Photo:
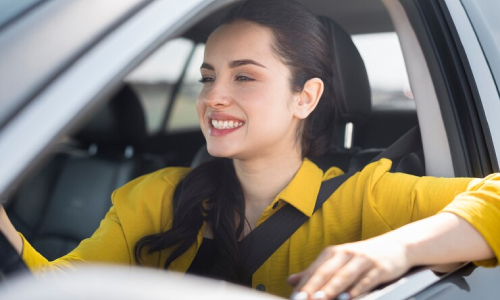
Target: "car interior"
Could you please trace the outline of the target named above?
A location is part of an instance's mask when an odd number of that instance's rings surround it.
[[[50,159],[19,186],[6,209],[15,227],[49,260],[62,256],[72,250],[83,239],[91,236],[111,205],[110,196],[113,191],[134,178],[165,167],[176,166],[196,167],[211,158],[206,149],[203,136],[197,125],[197,116],[194,107],[200,83],[191,83],[188,78],[198,71],[206,38],[231,6],[226,6],[195,24],[175,40],[167,42],[126,77],[113,96],[77,130],[70,134],[53,149]],[[368,75],[365,59],[353,41],[359,35],[396,34],[389,10],[379,1],[311,1],[301,0],[303,4],[320,16],[330,34],[335,60],[334,66],[339,86],[335,96],[342,109],[336,130],[332,129],[330,152],[321,157],[311,159],[323,170],[335,165],[345,172],[359,170],[411,129],[419,125],[413,98],[401,88],[395,92],[389,90],[390,101],[374,103],[375,96],[380,97],[380,92],[372,85]],[[177,75],[154,75],[155,70],[148,68],[149,61],[170,56],[161,53],[163,48],[169,54],[174,43],[184,46]],[[421,146],[395,163],[392,170],[421,176],[427,174],[423,150]]]

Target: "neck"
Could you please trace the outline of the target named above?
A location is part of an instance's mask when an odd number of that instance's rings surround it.
[[[234,160],[235,171],[242,186],[246,204],[249,209],[254,208],[258,208],[263,209],[269,205],[279,193],[282,190],[289,184],[299,169],[302,163],[302,159],[299,151],[289,151],[278,155],[263,157],[259,157],[246,160]]]

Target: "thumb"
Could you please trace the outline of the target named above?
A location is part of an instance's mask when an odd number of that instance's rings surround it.
[[[300,281],[303,276],[303,272],[298,272],[300,273],[291,274],[287,279],[287,283],[291,286],[296,286]]]

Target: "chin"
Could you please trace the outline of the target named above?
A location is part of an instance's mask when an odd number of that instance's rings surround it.
[[[228,149],[224,147],[215,147],[207,145],[207,150],[210,155],[214,157],[225,158],[232,158],[232,152]]]

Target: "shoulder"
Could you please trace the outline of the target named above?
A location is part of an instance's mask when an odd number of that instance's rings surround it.
[[[381,177],[390,172],[392,165],[392,161],[389,159],[383,158],[379,160],[374,162],[370,163],[362,169],[359,173],[359,177],[365,180],[366,180],[370,181],[374,183],[378,181]]]
[[[373,162],[369,164],[363,169],[352,176],[350,186],[353,190],[362,191],[363,196],[373,200],[378,199],[380,205],[385,205],[387,197],[391,197],[395,195],[404,195],[413,199],[418,195],[422,197],[432,195],[437,198],[447,198],[458,194],[466,190],[472,178],[447,178],[427,176],[420,177],[415,175],[397,172],[391,172],[392,161],[388,159],[383,158],[378,161]]]
[[[120,196],[129,195],[154,195],[160,193],[164,193],[165,191],[176,187],[179,182],[190,172],[191,168],[173,167],[170,167],[161,169],[152,173],[141,176],[129,182],[120,188],[116,190],[114,194],[119,194]]]
[[[136,178],[113,192],[112,199],[112,203],[116,210],[122,224],[125,219],[135,219],[134,224],[140,217],[142,222],[148,219],[152,222],[155,228],[159,226],[163,227],[167,224],[160,224],[161,219],[165,220],[165,214],[170,214],[172,210],[172,199],[175,189],[178,184],[191,170],[190,168],[174,167],[168,167],[146,175]]]
[[[372,162],[367,165],[362,169],[351,176],[351,178],[355,178],[358,180],[364,180],[376,181],[386,173],[388,173],[391,169],[392,161],[388,159],[383,158],[377,161]],[[331,166],[328,170],[324,172],[323,180],[327,180],[331,178],[339,176],[345,174],[339,167]]]
[[[390,159],[383,158],[379,160],[370,163],[358,172],[356,173],[356,177],[361,176],[366,179],[368,177],[374,177],[378,178],[391,170],[392,162]],[[344,174],[343,170],[335,166],[332,166],[325,171],[323,176],[323,180],[327,180],[331,178],[339,176]]]
[[[351,193],[357,196],[362,197],[368,193],[368,194],[375,189],[375,187],[381,183],[385,177],[389,176],[393,177],[396,182],[403,180],[406,176],[415,177],[410,175],[399,173],[390,173],[392,161],[388,159],[383,158],[377,161],[372,162],[367,165],[359,171],[351,175],[342,186],[342,190],[346,191],[347,189]]]

